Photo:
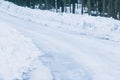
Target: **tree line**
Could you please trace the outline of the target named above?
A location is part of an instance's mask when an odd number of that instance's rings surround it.
[[[81,10],[83,15],[84,11],[84,9],[87,7],[88,10],[87,11],[89,15],[103,16],[107,17],[111,17],[116,19],[120,19],[120,0],[81,0],[82,4],[82,10]]]
[[[40,9],[45,10],[49,10],[53,9],[57,12],[66,12],[66,8],[69,8],[69,12],[74,13],[76,13],[77,8],[79,11],[80,9],[81,14],[88,14],[94,16],[98,16],[111,17],[117,19],[119,19],[120,21],[120,0],[6,0],[12,2],[20,6],[29,7],[33,9],[37,8]]]
[[[75,4],[76,4],[78,0],[5,0],[11,2],[12,2],[20,6],[23,6],[33,8],[33,9],[38,8],[44,10],[56,9],[56,11],[60,9],[61,7],[61,12],[64,12],[65,11],[65,7],[67,6],[71,7],[73,4],[73,8],[72,12],[75,13]]]

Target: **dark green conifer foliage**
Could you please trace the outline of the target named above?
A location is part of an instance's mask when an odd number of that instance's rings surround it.
[[[67,7],[71,8],[69,9],[71,13],[76,13],[76,7],[77,9],[80,8],[81,8],[81,14],[86,14],[86,13],[90,15],[97,16],[99,16],[112,17],[116,19],[120,19],[120,0],[5,0],[8,1],[12,2],[20,6],[29,7],[33,9],[37,8],[36,7],[40,9],[43,9],[48,10],[55,9],[58,13],[58,9],[61,9],[61,12],[66,12],[66,7]],[[78,7],[79,2],[78,4],[79,1],[82,5],[81,7]],[[77,7],[76,6],[77,4]]]

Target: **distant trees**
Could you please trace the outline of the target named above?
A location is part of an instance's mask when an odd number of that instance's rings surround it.
[[[73,13],[75,13],[75,6],[77,2],[78,1],[80,0],[5,0],[8,1],[12,2],[20,6],[23,6],[33,8],[33,9],[36,8],[48,10],[52,9],[56,9],[57,12],[57,9],[61,9],[61,12],[66,12],[66,7],[68,7],[69,6],[72,10]]]
[[[86,4],[88,5],[88,14],[91,15],[101,16],[112,17],[116,19],[120,19],[120,0],[87,0]]]
[[[120,0],[6,0],[12,2],[20,6],[22,6],[29,7],[34,9],[37,8],[46,10],[50,10],[54,9],[57,12],[67,12],[66,9],[67,11],[69,7],[69,12],[74,13],[76,13],[77,8],[79,11],[81,8],[81,14],[87,14],[95,16],[99,16],[112,17],[116,19],[120,19]],[[82,5],[81,6],[81,7],[78,6]]]

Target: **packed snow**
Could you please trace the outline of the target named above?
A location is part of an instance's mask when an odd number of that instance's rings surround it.
[[[36,65],[38,62],[39,61],[39,65],[41,64],[41,67],[38,68],[44,67],[43,66],[40,61],[38,59],[38,56],[41,56],[42,54],[43,53],[38,50],[38,49],[32,42],[29,38],[27,38],[22,35],[17,31],[9,25],[8,25],[4,22],[0,20],[0,80],[19,80],[17,79],[22,80],[28,78],[29,73],[37,67],[37,65]],[[41,68],[43,69],[42,71],[47,71],[47,68]],[[44,73],[46,72],[42,72]],[[49,73],[48,71],[47,73]]]
[[[35,10],[18,6],[6,1],[2,0],[0,0],[0,80],[116,80],[120,79],[120,49],[120,21],[115,20],[111,18],[96,17],[92,17],[87,15],[74,14],[56,13],[51,12],[47,11],[43,11],[36,9]]]

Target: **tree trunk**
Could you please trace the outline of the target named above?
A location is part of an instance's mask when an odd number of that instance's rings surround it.
[[[106,1],[104,0],[102,0],[102,16],[105,16],[106,6]]]
[[[88,14],[91,15],[91,0],[88,0]]]
[[[75,13],[75,0],[73,0],[72,3],[72,13]]]
[[[81,0],[81,14],[83,14],[83,0]]]
[[[58,4],[57,6],[57,0],[55,0],[55,7],[57,13],[58,11],[58,7],[57,9]]]
[[[114,17],[114,1],[113,0],[109,0],[108,7],[108,17]]]

